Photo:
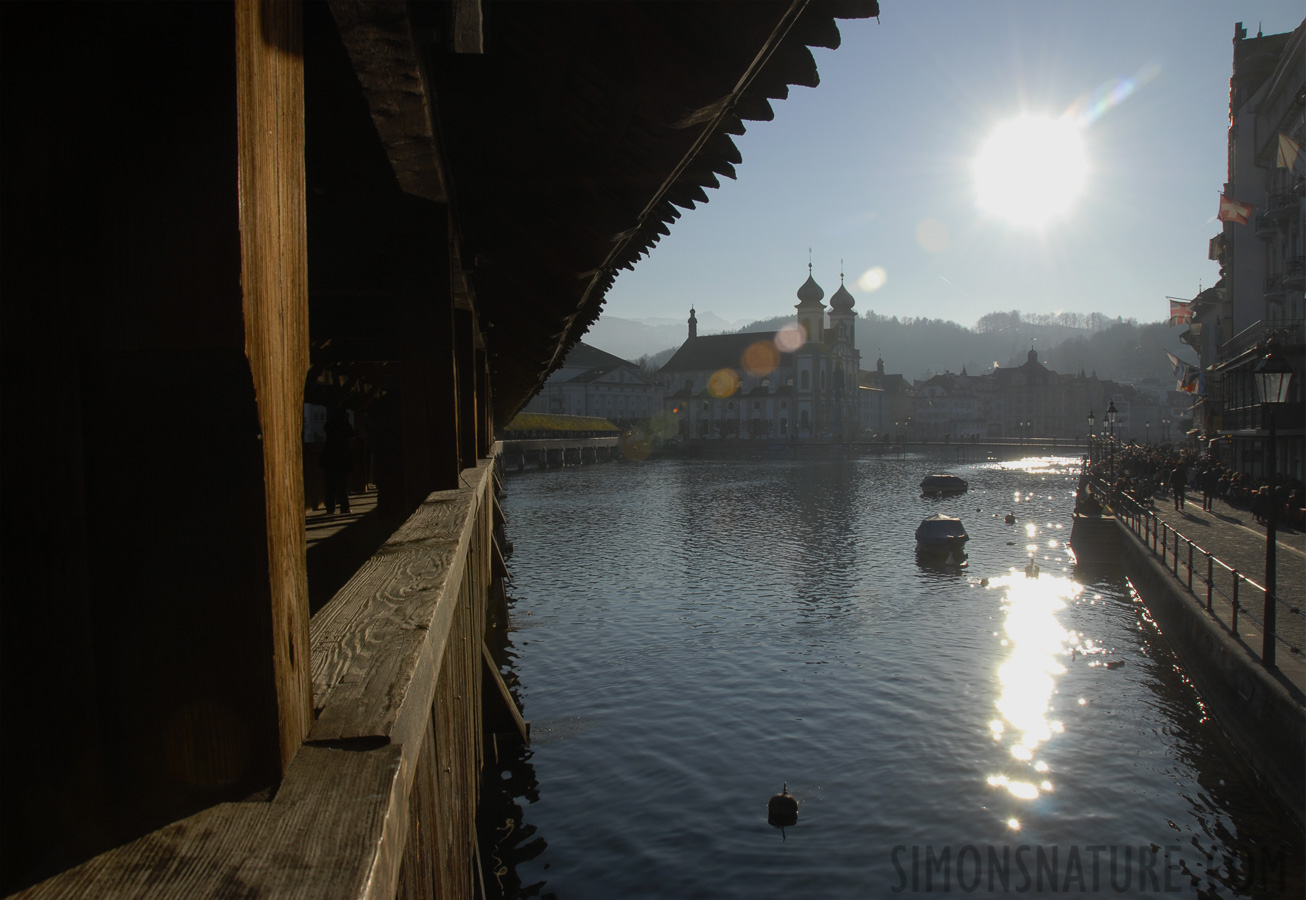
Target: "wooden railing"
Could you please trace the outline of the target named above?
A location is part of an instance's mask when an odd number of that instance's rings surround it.
[[[492,457],[463,472],[460,489],[433,493],[311,621],[311,647],[315,723],[272,795],[213,806],[57,875],[18,895],[25,897],[121,896],[182,898],[232,896],[327,898],[438,898],[450,900],[480,896],[475,825],[484,748],[482,686],[489,704],[512,703],[484,646],[488,604],[499,595],[504,568],[496,546],[497,476]],[[517,728],[525,730],[514,706]]]

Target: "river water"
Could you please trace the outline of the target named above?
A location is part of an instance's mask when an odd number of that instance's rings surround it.
[[[523,473],[507,479],[513,605],[509,657],[533,742],[487,795],[486,867],[508,896],[580,898],[872,898],[903,894],[955,893],[1094,896],[1303,896],[1303,835],[1241,766],[1123,576],[1109,566],[1078,572],[1067,550],[1078,458],[962,459],[955,448],[945,455],[792,460],[660,460]],[[968,565],[935,569],[915,556],[913,531],[933,511],[959,515],[970,533]],[[918,482],[933,470],[955,473],[971,482],[967,494],[922,499]],[[767,800],[784,786],[800,801],[797,824],[782,828],[767,823]],[[1040,573],[1026,577],[1031,555]]]

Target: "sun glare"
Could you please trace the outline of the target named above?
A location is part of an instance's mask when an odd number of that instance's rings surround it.
[[[975,171],[979,204],[986,211],[1017,225],[1040,227],[1068,212],[1082,191],[1088,167],[1080,130],[1071,120],[1027,116],[1009,121],[997,127],[981,147],[975,162]]]

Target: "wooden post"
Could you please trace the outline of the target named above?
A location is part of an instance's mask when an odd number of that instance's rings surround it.
[[[290,0],[236,0],[239,224],[246,352],[254,382],[262,440],[272,631],[271,655],[275,676],[282,767],[292,758],[312,724],[312,700],[308,650],[309,612],[305,550],[302,445],[303,385],[308,366],[307,285],[302,34],[301,6]]]
[[[404,244],[409,251],[397,256],[405,267],[401,274],[401,387],[404,498],[408,507],[414,507],[433,491],[457,488],[461,469],[459,449],[463,425],[458,410],[453,304],[448,249],[448,206],[403,194],[397,211],[395,240]]]
[[[488,354],[484,348],[482,340],[478,340],[475,352],[475,391],[478,402],[477,433],[477,458],[485,458],[490,456],[491,448],[494,439],[493,432],[493,407],[491,402]]]
[[[454,310],[454,351],[457,374],[457,406],[458,446],[462,468],[475,467],[479,451],[477,404],[474,341],[475,315],[470,309],[458,308]]]

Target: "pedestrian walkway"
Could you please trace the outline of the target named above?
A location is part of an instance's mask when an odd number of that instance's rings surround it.
[[[373,489],[350,496],[351,508],[349,513],[328,514],[322,509],[306,511],[306,538],[307,566],[310,613],[316,613],[376,551],[390,535],[398,523],[386,519],[377,508],[377,491]]]
[[[1201,491],[1188,492],[1183,510],[1175,510],[1171,495],[1156,495],[1154,513],[1169,527],[1167,568],[1175,570],[1173,531],[1195,544],[1191,587],[1198,602],[1205,605],[1207,596],[1207,563],[1200,551],[1205,551],[1257,585],[1240,583],[1236,635],[1254,657],[1261,659],[1263,643],[1264,592],[1267,538],[1265,526],[1256,522],[1250,511],[1216,499],[1209,511],[1203,510]],[[1276,664],[1283,676],[1300,690],[1306,691],[1306,593],[1306,531],[1280,526],[1277,530],[1276,552],[1277,594],[1283,602],[1277,606],[1275,631],[1283,639],[1277,643]],[[1217,565],[1212,566],[1211,614],[1229,630],[1233,617],[1232,603],[1234,575]],[[1185,583],[1189,583],[1187,544],[1179,541],[1178,578]],[[1156,551],[1160,555],[1160,539]]]

